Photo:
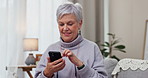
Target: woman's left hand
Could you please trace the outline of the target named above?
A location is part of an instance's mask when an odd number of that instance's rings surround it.
[[[67,49],[65,49],[62,54],[64,54],[62,55],[68,57],[71,62],[78,67],[82,66],[83,64],[83,62],[78,59],[73,52]]]

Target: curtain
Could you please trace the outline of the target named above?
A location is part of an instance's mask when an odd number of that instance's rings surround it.
[[[59,32],[58,27],[56,16],[56,11],[59,5],[65,2],[66,1],[68,0],[53,0],[51,1],[43,0],[41,1],[40,2],[40,10],[39,8],[40,14],[39,13],[40,18],[40,22],[38,23],[40,23],[39,30],[40,28],[39,33],[40,34],[39,37],[40,43],[39,41],[40,45],[39,46],[41,47],[38,49],[42,52],[44,52],[50,44],[51,44],[59,40],[60,36]]]
[[[39,46],[39,51],[33,52],[34,56],[36,55],[34,54],[43,54],[44,52],[47,48],[47,47],[55,42],[59,41],[60,37],[59,30],[58,31],[58,26],[56,18],[56,11],[58,6],[63,3],[69,0],[27,0],[26,7],[26,25],[27,27],[25,38],[38,38]],[[27,58],[29,52],[25,52],[24,58]],[[32,70],[34,71],[30,72],[33,74],[35,73],[35,69]],[[28,76],[26,73],[25,78],[28,78]]]
[[[58,41],[60,39],[60,35],[59,33],[57,21],[56,16],[56,11],[59,5],[67,1],[68,0],[53,0],[51,1],[43,0],[41,1],[40,2],[40,25],[39,30],[40,28],[39,33],[40,34],[39,36],[40,42],[39,41],[40,45],[40,46],[39,50],[43,52],[46,50],[49,45],[53,43]]]
[[[0,0],[0,65],[0,78],[16,78],[17,70],[17,66],[18,64],[22,64],[23,55],[22,42],[24,36],[25,28],[25,0]]]
[[[69,0],[27,0],[27,30],[25,38],[26,37],[31,37],[35,38],[34,37],[39,39],[39,52],[35,52],[38,53],[42,53],[46,50],[49,45],[59,40],[60,35],[59,33],[58,26],[56,18],[56,11],[58,6],[63,3]]]

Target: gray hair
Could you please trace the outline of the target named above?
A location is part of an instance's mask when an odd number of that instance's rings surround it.
[[[76,17],[78,22],[82,20],[83,19],[82,10],[82,6],[78,3],[74,4],[70,2],[66,3],[65,3],[59,6],[57,10],[56,17],[57,15],[57,20],[63,16],[63,15],[68,14],[74,14]]]

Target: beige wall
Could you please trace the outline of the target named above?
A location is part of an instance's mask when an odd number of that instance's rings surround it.
[[[70,0],[72,1],[76,3],[76,2],[80,3],[83,7],[84,18],[83,22],[82,31],[82,35],[86,38],[90,40],[95,42],[98,41],[102,42],[103,44],[104,34],[103,36],[104,32],[104,26],[103,28],[104,24],[104,18],[103,20],[104,16],[103,11],[104,1],[102,0]]]
[[[96,41],[96,16],[95,9],[96,11],[95,4],[95,0],[76,0],[74,1],[80,3],[83,7],[83,13],[84,17],[82,29],[82,35],[86,38],[92,41]]]
[[[116,52],[112,53],[121,58],[139,58],[141,59],[143,55],[144,40],[145,28],[145,20],[148,19],[148,0],[110,0],[109,15],[109,32],[115,33],[117,36],[121,38],[122,44],[124,44],[126,45],[126,49],[127,53]]]

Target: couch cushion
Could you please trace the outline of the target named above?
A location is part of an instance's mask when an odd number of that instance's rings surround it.
[[[108,78],[112,78],[112,75],[111,74],[118,62],[116,59],[110,58],[105,58],[104,62],[105,64],[105,68],[108,74]]]

